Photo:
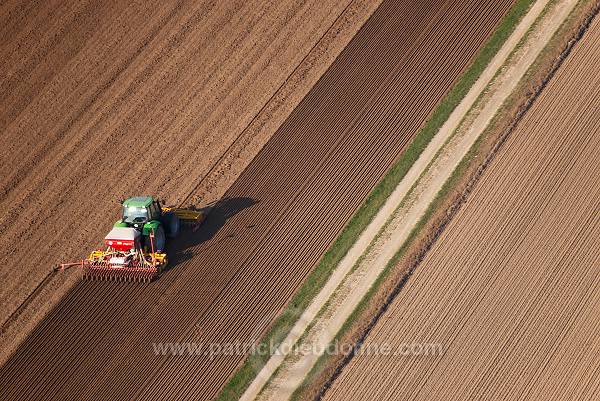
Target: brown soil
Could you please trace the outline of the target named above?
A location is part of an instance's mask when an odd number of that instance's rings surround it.
[[[461,209],[367,337],[364,345],[384,342],[394,347],[404,343],[442,343],[445,351],[442,356],[354,356],[325,394],[328,399],[386,399],[426,398],[431,399],[494,398],[498,399],[531,398],[581,399],[598,397],[598,324],[593,317],[600,312],[598,257],[600,230],[595,212],[600,206],[600,177],[595,167],[598,163],[598,120],[590,104],[596,103],[600,79],[592,73],[599,51],[600,22],[596,19],[591,28],[508,139]]]
[[[6,212],[0,219],[0,247],[11,251],[0,255],[0,317],[4,360],[15,339],[21,339],[79,277],[68,272],[50,275],[52,266],[62,261],[78,260],[96,246],[119,212],[116,200],[139,193],[155,193],[171,202],[202,205],[220,198],[302,97],[329,66],[376,7],[378,0],[356,0],[349,2],[310,2],[289,4],[231,3],[201,6],[147,3],[142,10],[51,2],[36,4],[5,4],[1,10],[4,37],[12,37],[0,46],[2,70],[8,72],[2,81],[0,123],[4,150],[1,159],[5,172],[0,183],[0,202]],[[219,170],[224,167],[215,161],[229,161],[226,173]],[[186,173],[187,165],[194,163],[193,175]],[[54,24],[40,22],[50,18]],[[260,123],[267,115],[269,123]]]
[[[386,278],[359,313],[352,324],[337,340],[347,349],[351,349],[364,340],[375,321],[385,314],[386,307],[403,287],[410,276],[410,272],[417,268],[427,251],[431,248],[453,216],[452,211],[464,202],[465,194],[481,172],[481,161],[486,159],[498,144],[499,139],[506,134],[507,129],[515,123],[531,99],[560,59],[559,54],[564,51],[578,34],[581,28],[581,21],[590,16],[596,5],[593,1],[578,6],[535,63],[496,117],[488,130],[468,157],[469,161],[464,168],[464,172],[452,181],[452,187],[445,196],[440,199],[438,205],[421,229],[410,242],[395,266],[392,267]],[[309,382],[305,383],[298,395],[300,400],[312,400],[325,393],[352,358],[351,354],[338,353],[329,357],[319,366]]]
[[[13,357],[0,370],[0,397],[41,398],[45,393],[60,398],[136,397],[189,398],[209,399],[215,395],[245,357],[241,355],[221,355],[213,359],[205,355],[157,357],[152,351],[152,343],[201,341],[205,343],[223,343],[246,340],[264,316],[282,308],[364,198],[397,157],[471,60],[512,3],[507,0],[484,7],[476,0],[460,2],[385,1],[231,187],[209,217],[202,230],[172,245],[173,267],[154,283],[140,286],[121,283],[84,282],[76,286],[31,335]],[[202,156],[194,158],[197,148],[203,149],[211,143],[191,135],[201,126],[212,127],[209,117],[196,119],[195,107],[202,108],[201,100],[193,96],[190,82],[178,84],[179,77],[163,87],[167,92],[161,100],[142,96],[129,111],[122,102],[134,100],[121,82],[99,96],[116,101],[114,114],[93,103],[88,109],[99,112],[95,119],[77,120],[68,126],[75,134],[55,150],[78,178],[67,181],[83,202],[90,197],[87,188],[99,188],[95,201],[109,202],[132,191],[153,189],[175,202],[185,199],[185,191],[178,189],[182,180],[194,186],[206,170],[195,168]],[[142,126],[144,132],[153,131],[165,149],[166,161],[187,153],[174,175],[158,174],[132,188],[120,183],[136,175],[120,164],[107,164],[107,156],[86,145],[98,136],[120,161],[125,153],[113,143],[121,137],[120,131]],[[177,104],[179,108],[172,122],[142,122],[135,111],[165,107],[185,93],[192,98]],[[133,88],[145,93],[161,81],[121,75],[115,81],[130,81]],[[110,192],[90,181],[89,175],[95,165],[103,166],[104,182],[117,183]],[[79,204],[76,221],[96,221],[102,215],[116,215],[118,205],[92,216]],[[152,157],[134,167],[138,171],[155,169]],[[98,124],[108,124],[109,132],[91,130]],[[85,151],[74,157],[75,144],[83,147]],[[224,113],[228,110],[217,94],[218,105]],[[171,93],[169,84],[179,86],[179,92]],[[164,134],[166,127],[177,127],[168,135]],[[184,24],[186,32],[196,25]],[[233,89],[238,99],[249,94],[240,94]],[[68,231],[57,231],[58,238]],[[66,197],[60,205],[70,203]]]

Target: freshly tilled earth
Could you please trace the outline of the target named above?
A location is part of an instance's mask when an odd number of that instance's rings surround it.
[[[213,164],[222,156],[343,11],[349,2],[192,2],[152,1],[135,3],[69,2],[13,2],[0,6],[0,72],[0,160],[3,173],[0,177],[0,248],[4,250],[0,256],[0,323],[4,321],[56,263],[79,260],[96,247],[120,213],[118,201],[129,196],[155,194],[174,206],[185,200]],[[211,199],[222,195],[230,181],[202,194]],[[205,206],[200,198],[196,206]]]
[[[322,398],[326,400],[483,399],[598,399],[600,395],[600,336],[600,260],[598,252],[600,245],[600,174],[597,167],[600,162],[600,121],[595,105],[600,99],[600,77],[597,73],[597,60],[600,53],[600,20],[597,15],[589,30],[509,137],[465,203],[367,337],[364,346],[371,354],[357,353]],[[388,354],[375,354],[384,345]]]
[[[374,185],[403,150],[488,37],[511,4],[509,0],[488,4],[473,0],[464,2],[440,2],[385,1],[229,190],[213,210],[203,229],[176,242],[170,250],[172,266],[158,281],[145,285],[104,282],[84,282],[75,287],[0,370],[0,397],[42,398],[155,397],[179,399],[212,399],[243,359],[244,355],[206,355],[156,356],[152,344],[169,342],[224,343],[249,340],[262,320],[282,308]],[[156,169],[165,160],[161,155],[177,157],[180,148],[190,156],[178,166],[178,176],[156,174],[148,181],[166,192],[184,177],[198,177],[202,172],[193,166],[203,156],[193,130],[175,130],[172,139],[156,128],[154,136],[173,151],[165,153],[142,141],[144,156],[128,162],[135,170]],[[82,137],[56,150],[67,151],[77,143],[89,157],[73,165],[82,170],[79,197],[87,199],[91,185],[86,170],[107,159],[86,145],[95,135],[78,127],[88,119],[68,125]],[[134,179],[135,173],[104,164],[107,184]],[[131,79],[131,84],[143,91],[157,82],[142,75]],[[102,112],[108,111],[92,102],[89,110],[98,110],[98,118],[89,126],[110,121]],[[168,107],[180,95],[175,93],[156,101],[155,108]],[[108,126],[123,128],[138,121],[129,109],[131,118]],[[184,103],[176,116],[190,114],[189,103]],[[129,99],[129,91],[117,84],[113,89]],[[81,206],[79,219],[94,220]],[[118,139],[118,133],[104,136],[104,144]],[[162,124],[155,121],[144,126],[151,131]],[[147,190],[149,183],[136,183],[138,190]],[[118,154],[129,154],[116,146],[110,149]],[[193,143],[193,152],[183,145]],[[192,30],[193,21],[184,30]],[[138,108],[150,107],[140,102]],[[191,90],[182,84],[181,91]]]

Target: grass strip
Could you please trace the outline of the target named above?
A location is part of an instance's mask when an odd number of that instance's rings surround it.
[[[482,144],[498,124],[500,113],[497,113],[483,133],[475,142],[436,196],[403,245],[388,263],[380,275],[335,336],[334,340],[340,341],[366,310],[370,301],[382,285],[388,278],[392,270],[406,254],[412,245],[420,231],[428,224],[438,209],[444,206],[450,195],[469,171],[474,157],[486,156],[482,152]],[[558,64],[554,63],[549,72],[544,78],[534,94],[530,95],[530,99],[537,98],[545,86],[570,52],[573,46],[581,37],[600,8],[600,3],[591,12],[580,27],[577,33],[560,55]],[[311,381],[327,364],[328,355],[324,354],[317,361],[300,386],[292,395],[291,400],[296,401],[301,399]],[[548,50],[561,35],[560,29],[553,36],[549,43],[540,54],[520,82],[532,81],[532,72],[540,69],[540,60],[543,60]],[[408,270],[388,296],[385,304],[389,305],[413,272]],[[566,25],[581,6],[585,4],[586,0],[580,0],[571,14],[562,25]],[[535,27],[553,5],[557,2],[552,1],[539,17]],[[526,111],[520,110],[515,121],[519,121]],[[330,386],[330,379],[320,391],[326,390]],[[371,321],[370,326],[381,316],[377,314]],[[363,337],[361,338],[355,348],[361,346]],[[378,313],[383,313],[388,307],[383,307]],[[513,121],[509,132],[517,124]],[[497,147],[499,142],[504,142],[496,140],[494,146]],[[525,34],[525,38],[531,33],[531,29]],[[335,371],[334,376],[338,375],[340,371]],[[479,170],[473,174],[481,174]],[[504,139],[509,134],[504,133]]]
[[[286,308],[263,337],[258,345],[259,349],[271,349],[283,341],[299,317],[329,278],[331,273],[346,254],[426,147],[437,132],[466,94],[530,8],[535,0],[517,0],[477,56],[473,63],[437,107],[430,118],[398,160],[376,186],[360,207],[293,297]],[[239,368],[220,393],[216,400],[223,401],[238,399],[270,358],[269,353],[254,353],[249,355],[243,365]],[[431,214],[429,210],[418,225],[417,229],[423,225],[426,217]]]

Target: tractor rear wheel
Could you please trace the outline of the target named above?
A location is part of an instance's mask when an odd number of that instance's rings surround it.
[[[161,253],[165,250],[166,241],[165,230],[161,224],[154,232],[154,246],[155,252]],[[145,248],[151,251],[151,240],[149,235],[144,236]]]
[[[164,223],[167,229],[167,234],[169,238],[175,238],[179,234],[180,228],[180,220],[178,216],[174,213],[170,212],[165,214]]]

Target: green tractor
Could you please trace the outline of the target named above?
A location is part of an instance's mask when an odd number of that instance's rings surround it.
[[[146,281],[150,281],[161,273],[169,261],[165,250],[167,237],[174,238],[179,233],[181,224],[191,225],[194,231],[199,227],[205,217],[205,212],[196,210],[166,207],[162,206],[158,200],[150,196],[130,198],[122,202],[123,208],[122,218],[114,224],[113,228],[104,238],[105,249],[92,251],[88,258],[76,263],[64,263],[59,265],[59,269],[63,270],[72,266],[78,266],[84,269],[84,278],[96,279]]]
[[[180,219],[176,212],[171,209],[161,207],[160,202],[149,195],[142,197],[132,197],[122,202],[123,207],[122,218],[114,224],[114,227],[130,227],[134,228],[141,233],[143,240],[143,245],[146,249],[150,249],[150,234],[154,232],[154,246],[157,252],[163,252],[166,245],[166,237],[174,238],[178,235],[180,228]]]

